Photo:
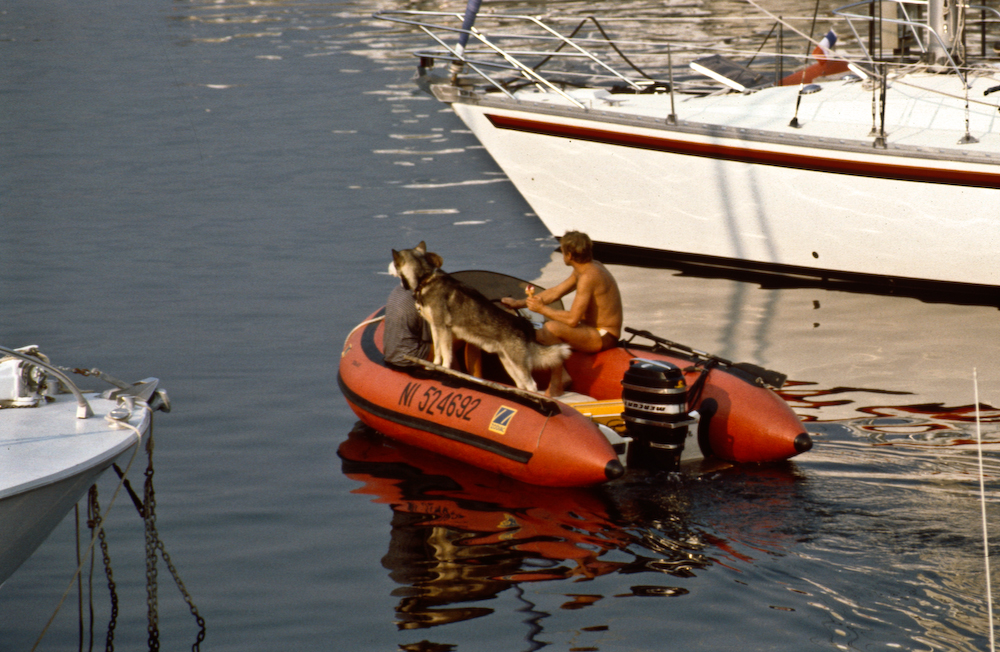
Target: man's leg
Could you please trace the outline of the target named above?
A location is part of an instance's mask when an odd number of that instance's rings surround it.
[[[563,343],[568,343],[573,350],[585,352],[599,352],[602,348],[602,339],[600,334],[595,328],[588,326],[571,327],[556,321],[550,320],[545,323],[543,328],[536,332],[536,338],[541,344],[548,345]],[[552,370],[550,382],[545,395],[552,397],[561,396],[572,380],[562,364]]]

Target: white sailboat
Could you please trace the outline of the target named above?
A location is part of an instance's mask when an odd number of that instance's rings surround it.
[[[987,31],[998,25],[996,10],[937,1],[919,3],[888,0],[858,3],[836,10],[825,38],[818,41],[775,16],[773,34],[754,51],[702,50],[653,38],[648,32],[612,39],[597,21],[583,22],[575,32],[531,16],[476,14],[386,11],[376,17],[420,26],[440,47],[420,53],[419,81],[440,101],[448,103],[489,152],[551,232],[557,236],[570,229],[585,230],[604,252],[621,261],[662,261],[821,280],[873,284],[888,291],[916,288],[1000,302],[1000,115],[993,92],[1000,89],[1000,68]],[[787,40],[794,35],[812,51],[803,64],[803,49]],[[841,31],[840,50],[831,47]]]

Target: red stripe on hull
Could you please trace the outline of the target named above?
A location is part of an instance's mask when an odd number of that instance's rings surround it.
[[[633,134],[609,130],[546,122],[493,114],[484,115],[497,129],[502,129],[668,153],[729,161],[873,178],[973,187],[1000,188],[1000,174],[994,173],[943,169],[936,167],[921,167],[813,156],[706,143],[693,142],[669,138]]]

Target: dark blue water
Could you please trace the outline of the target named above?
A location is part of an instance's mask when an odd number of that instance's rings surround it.
[[[800,649],[981,650],[989,641],[974,439],[971,368],[980,367],[985,404],[1000,405],[997,310],[804,290],[771,291],[739,283],[617,268],[633,324],[697,346],[784,370],[796,381],[787,395],[817,437],[814,451],[778,468],[729,469],[689,479],[638,477],[595,491],[541,491],[397,448],[363,431],[335,386],[342,339],[387,296],[389,250],[427,241],[451,269],[488,268],[531,279],[553,275],[550,235],[459,121],[412,85],[413,61],[404,51],[421,40],[368,19],[372,3],[14,2],[0,8],[0,344],[38,344],[59,365],[97,367],[127,380],[161,377],[176,407],[155,421],[157,522],[161,537],[206,624],[205,650],[525,650]],[[30,650],[58,604],[75,567],[72,515],[0,590],[0,650]],[[115,632],[116,649],[146,648],[146,590],[142,523],[124,495],[111,512],[108,533],[120,603]],[[188,649],[198,629],[161,564],[158,612],[163,649]],[[39,649],[76,649],[78,637],[76,594],[60,610]],[[997,411],[986,411],[988,515],[996,524],[999,468]],[[98,566],[94,587],[98,648],[109,622],[107,590]],[[99,486],[106,506],[116,485],[110,474]],[[545,6],[580,11],[573,2]]]

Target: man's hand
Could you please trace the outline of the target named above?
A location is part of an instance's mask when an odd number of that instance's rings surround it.
[[[513,309],[518,309],[526,307],[526,302],[523,300],[516,300],[510,297],[503,297],[500,302],[504,305]]]

